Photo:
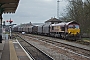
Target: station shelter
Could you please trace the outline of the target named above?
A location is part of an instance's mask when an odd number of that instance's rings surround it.
[[[2,19],[3,19],[2,15],[5,13],[9,14],[10,13],[15,13],[19,3],[19,0],[0,0],[0,44],[2,41]]]

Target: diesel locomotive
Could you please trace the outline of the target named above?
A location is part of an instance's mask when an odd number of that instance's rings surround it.
[[[55,24],[51,24],[50,27],[50,35],[53,36],[62,38],[67,39],[74,39],[75,40],[80,38],[80,30],[79,25],[80,27],[79,23],[78,23],[74,21],[70,21],[72,22],[67,22],[66,24],[66,22]]]

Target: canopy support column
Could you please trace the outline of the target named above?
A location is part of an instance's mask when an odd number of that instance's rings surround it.
[[[0,14],[0,43],[2,43],[2,14]]]
[[[5,9],[1,8],[4,3],[3,3],[1,4],[0,5],[0,43],[2,43],[2,15],[4,10]]]

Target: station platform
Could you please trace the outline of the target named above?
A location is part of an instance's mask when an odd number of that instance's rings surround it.
[[[22,47],[19,42],[18,42],[15,40],[2,40],[2,43],[0,43],[0,60],[33,60],[28,54]]]

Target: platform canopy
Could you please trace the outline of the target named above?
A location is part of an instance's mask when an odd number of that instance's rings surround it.
[[[16,10],[19,2],[19,0],[0,0],[0,14],[7,13],[15,13]]]

